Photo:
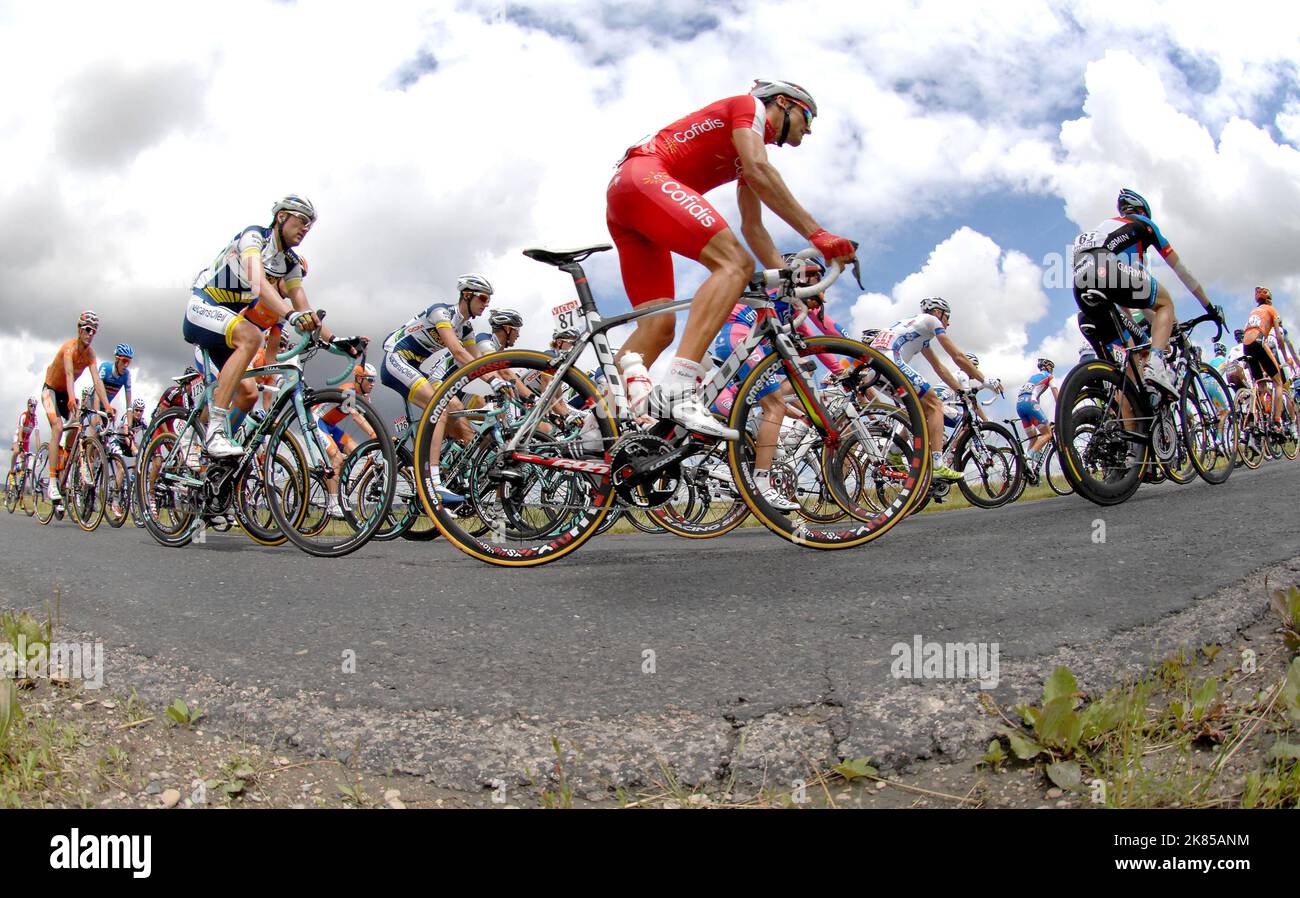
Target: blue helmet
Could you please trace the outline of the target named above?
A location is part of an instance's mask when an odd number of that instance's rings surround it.
[[[129,359],[133,359],[133,349],[129,344],[123,343],[118,343],[115,349],[115,355],[118,357],[123,357]]]
[[[1151,218],[1151,205],[1138,193],[1128,188],[1122,188],[1117,198],[1117,211],[1123,214],[1136,213]]]

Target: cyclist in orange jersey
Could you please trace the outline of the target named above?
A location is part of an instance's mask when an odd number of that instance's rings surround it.
[[[103,383],[97,369],[97,360],[91,344],[99,326],[98,316],[91,310],[82,312],[78,319],[77,337],[62,344],[47,369],[41,396],[51,430],[50,445],[52,449],[52,475],[49,481],[48,495],[51,501],[58,502],[62,499],[57,483],[66,461],[66,455],[71,446],[64,446],[61,451],[54,452],[52,447],[58,447],[65,432],[64,422],[71,415],[70,392],[78,377],[88,368],[91,372],[95,395],[102,407],[109,407]],[[70,444],[72,431],[67,432]]]

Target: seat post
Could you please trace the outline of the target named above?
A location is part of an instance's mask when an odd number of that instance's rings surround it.
[[[586,313],[594,313],[598,312],[588,280],[582,267],[579,262],[572,262],[559,267],[564,271],[570,274],[573,278],[581,307]]]

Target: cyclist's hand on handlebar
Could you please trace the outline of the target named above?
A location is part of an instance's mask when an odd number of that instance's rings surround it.
[[[368,342],[368,338],[360,336],[355,336],[344,338],[336,337],[330,344],[340,350],[345,352],[354,359],[361,357]]]
[[[320,327],[320,320],[315,311],[309,310],[304,311],[294,311],[289,314],[287,318],[287,323],[296,329],[301,332],[308,332],[316,330]]]
[[[856,251],[853,243],[849,239],[831,234],[824,229],[819,229],[809,236],[809,241],[823,256],[828,264],[836,260],[847,262],[853,260],[856,256]]]

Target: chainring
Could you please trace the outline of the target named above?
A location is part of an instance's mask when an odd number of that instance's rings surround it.
[[[659,470],[646,473],[644,468],[674,451],[672,444],[662,438],[646,433],[632,433],[619,438],[611,449],[611,480],[618,499],[626,506],[644,509],[658,508],[670,500],[676,493],[681,481],[681,465],[679,461]]]

